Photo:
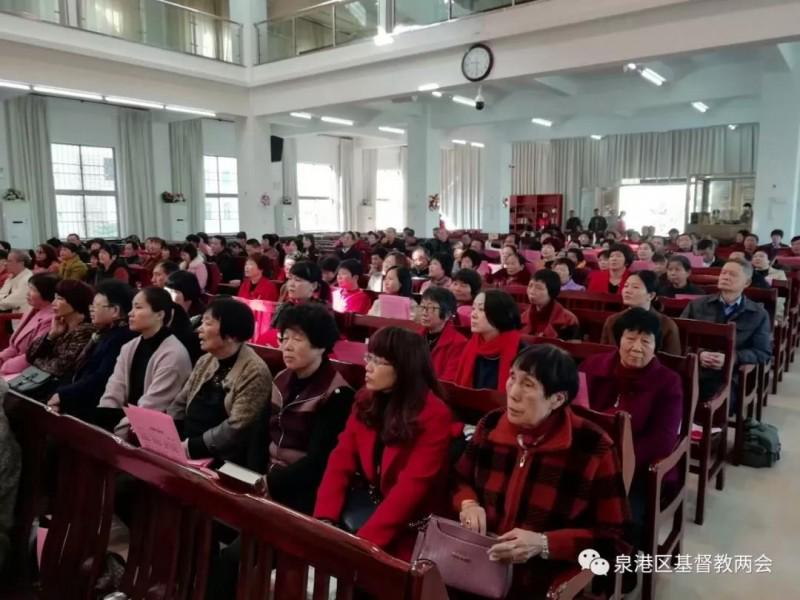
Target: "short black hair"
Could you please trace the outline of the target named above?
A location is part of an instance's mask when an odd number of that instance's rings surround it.
[[[172,289],[181,293],[186,301],[194,302],[199,301],[202,295],[202,290],[195,274],[188,271],[179,270],[170,274],[167,279],[165,287]]]
[[[349,271],[352,276],[359,276],[363,274],[363,267],[361,261],[354,259],[346,259],[338,264],[337,272],[342,269]]]
[[[339,269],[340,261],[336,256],[327,256],[322,258],[319,262],[319,266],[322,271],[326,271],[335,272]]]
[[[248,246],[261,246],[260,242],[256,239],[255,238],[251,238],[246,240],[245,245]]]
[[[453,276],[452,281],[456,281],[464,283],[470,286],[471,292],[471,296],[473,300],[480,291],[483,283],[480,275],[477,271],[469,269],[461,269]]]
[[[51,302],[54,300],[56,292],[56,287],[60,280],[58,276],[51,273],[43,272],[32,275],[28,280],[28,285],[33,286],[42,298],[44,301]]]
[[[127,320],[128,314],[131,311],[133,298],[135,296],[136,290],[126,283],[113,279],[109,279],[103,281],[96,286],[95,294],[103,295],[111,306],[116,306],[120,311],[120,316],[122,320]]]
[[[775,229],[771,231],[770,236],[771,237],[777,235],[781,237],[782,239],[784,236],[784,231],[781,229]]]
[[[0,240],[0,245],[6,252],[10,252],[12,248],[10,243],[6,241],[2,240]]]
[[[457,313],[457,301],[453,293],[448,288],[437,286],[429,286],[422,295],[421,300],[428,300],[439,305],[439,318],[443,320],[447,320]]]
[[[501,332],[505,332],[521,328],[521,317],[518,305],[512,296],[503,290],[497,289],[490,289],[483,292],[485,297],[484,305],[484,309],[488,322],[496,329]]]
[[[466,249],[462,254],[462,258],[469,258],[476,269],[480,265],[484,258],[481,254],[476,251],[471,249]]]
[[[431,261],[436,260],[442,267],[444,271],[446,276],[448,276],[451,274],[453,267],[453,258],[451,254],[443,253],[436,253],[431,257]]]
[[[668,265],[671,263],[677,263],[681,265],[685,271],[690,272],[692,269],[691,264],[688,258],[682,255],[672,255],[668,261]]]
[[[654,336],[657,350],[661,345],[661,330],[659,318],[655,313],[638,307],[626,309],[614,324],[613,329],[614,337],[618,346],[625,331],[632,331],[638,333],[650,334]]]
[[[380,257],[382,261],[383,260],[384,260],[388,254],[389,253],[387,249],[379,246],[372,250],[372,255],[376,255]]]
[[[569,272],[570,279],[572,278],[577,267],[573,261],[567,258],[559,258],[554,261],[551,268],[558,265],[562,265],[566,266]]]
[[[245,231],[240,231],[234,236],[238,239],[247,239],[247,235]]]
[[[222,338],[232,338],[238,342],[243,343],[252,338],[255,330],[255,320],[252,311],[249,306],[232,298],[217,298],[211,302],[205,312],[210,313],[211,317],[219,322],[219,333]]]
[[[792,238],[791,239],[791,243],[793,243],[799,241],[800,241],[800,235],[797,235]]]
[[[759,237],[757,234],[750,232],[745,237],[745,239],[750,238],[754,238],[757,243],[759,241]]]
[[[713,249],[715,245],[713,241],[706,239],[702,239],[697,244],[697,250],[702,251],[709,249]]]
[[[568,352],[549,344],[535,344],[523,349],[514,360],[513,367],[525,372],[539,381],[544,391],[545,396],[548,397],[559,392],[564,392],[567,398],[562,407],[573,401],[577,395],[579,387],[579,377],[577,365]]]
[[[208,244],[210,240],[209,241],[209,236],[204,232],[198,232],[196,236],[205,243]]]
[[[411,270],[404,266],[393,266],[387,270],[384,276],[384,281],[389,272],[394,271],[396,274],[400,285],[400,289],[397,295],[410,298],[413,296],[413,287]]]
[[[172,261],[166,260],[168,261],[162,261],[156,264],[157,268],[159,265],[167,276],[171,275],[171,274],[180,270],[179,265]]]
[[[659,276],[654,272],[650,270],[641,270],[631,274],[630,277],[638,277],[644,285],[648,293],[656,293],[659,285]]]
[[[61,248],[66,248],[75,254],[79,253],[79,249],[77,245],[71,242],[66,242],[61,244]]]
[[[548,269],[540,269],[533,274],[532,279],[538,282],[544,283],[548,291],[548,295],[553,299],[557,298],[560,292],[561,287],[561,283],[559,275],[553,271]]]
[[[182,245],[180,249],[181,252],[184,252],[189,255],[191,261],[198,257],[198,249],[191,243],[187,243]]]
[[[210,238],[211,240],[215,239],[219,240],[222,244],[224,247],[227,243],[227,241],[225,237],[220,235],[214,235]]]
[[[578,260],[578,262],[582,262],[585,260],[585,256],[583,252],[580,248],[569,248],[566,252],[568,256],[570,254],[568,253],[573,253]]]
[[[625,267],[630,267],[633,262],[635,258],[632,249],[628,245],[615,243],[609,247],[609,259],[611,254],[615,252],[619,252],[623,254],[625,262]]]
[[[326,355],[330,353],[339,338],[339,331],[334,317],[323,304],[310,302],[296,305],[288,304],[280,311],[273,326],[282,333],[289,329],[295,329],[301,331],[308,339],[312,347],[325,350]]]
[[[185,241],[188,242],[195,244],[199,244],[201,240],[199,236],[195,234],[190,234],[186,236]]]
[[[651,262],[659,264],[662,263],[666,263],[667,261],[666,255],[660,252],[656,252],[651,259]]]

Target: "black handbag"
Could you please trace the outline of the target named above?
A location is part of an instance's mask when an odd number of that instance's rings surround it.
[[[46,395],[48,391],[55,389],[58,383],[58,378],[54,375],[34,366],[29,366],[17,376],[9,382],[9,386],[12,391],[37,399],[43,399]]]
[[[355,480],[348,490],[340,521],[341,528],[352,534],[356,534],[373,514],[383,499],[377,486],[370,484],[362,474],[358,473]],[[377,480],[380,481],[381,471],[381,464],[384,446],[379,434],[373,450],[373,458]]]

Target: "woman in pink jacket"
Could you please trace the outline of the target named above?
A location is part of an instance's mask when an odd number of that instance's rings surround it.
[[[48,333],[54,316],[52,305],[55,295],[56,286],[59,280],[56,275],[48,273],[39,273],[32,276],[28,282],[27,302],[31,308],[24,314],[16,330],[10,339],[9,346],[0,352],[0,375],[4,376],[19,373],[29,366],[26,356],[26,352],[33,341]]]

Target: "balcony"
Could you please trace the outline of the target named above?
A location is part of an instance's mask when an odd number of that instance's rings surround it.
[[[482,13],[528,3],[535,0],[327,0],[316,5],[302,9],[293,14],[256,23],[257,64],[263,64],[300,56],[308,53],[344,45],[355,41],[373,38],[383,31],[394,33],[425,27]]]
[[[0,0],[0,13],[4,13],[114,37],[163,49],[239,65],[243,65],[242,52],[242,24],[221,17],[164,0]]]

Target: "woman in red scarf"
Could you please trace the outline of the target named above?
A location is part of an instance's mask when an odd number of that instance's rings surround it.
[[[531,306],[529,310],[523,317],[523,333],[551,338],[557,338],[565,340],[574,339],[580,339],[579,323],[577,318],[573,313],[562,306],[556,299],[560,293],[561,283],[559,275],[553,271],[547,270],[539,270],[534,275],[527,288],[527,293]]]
[[[593,293],[620,294],[630,273],[629,269],[634,260],[634,256],[633,252],[629,246],[622,244],[613,244],[609,249],[608,270],[602,270],[594,272],[589,279],[588,292]]]
[[[275,286],[268,278],[271,271],[271,260],[267,257],[259,254],[255,254],[248,258],[245,263],[244,270],[245,277],[240,286],[238,293],[238,297],[250,300],[278,301],[278,291]]]
[[[456,383],[464,387],[479,389],[496,389],[503,392],[513,360],[519,351],[521,336],[521,320],[518,306],[509,294],[501,290],[489,290],[479,294],[472,305],[471,324],[472,336],[465,347]]]
[[[525,260],[518,252],[514,251],[507,255],[503,263],[504,267],[496,273],[488,277],[489,282],[501,287],[516,285],[519,286],[527,286],[531,277],[531,273],[527,270]]]

